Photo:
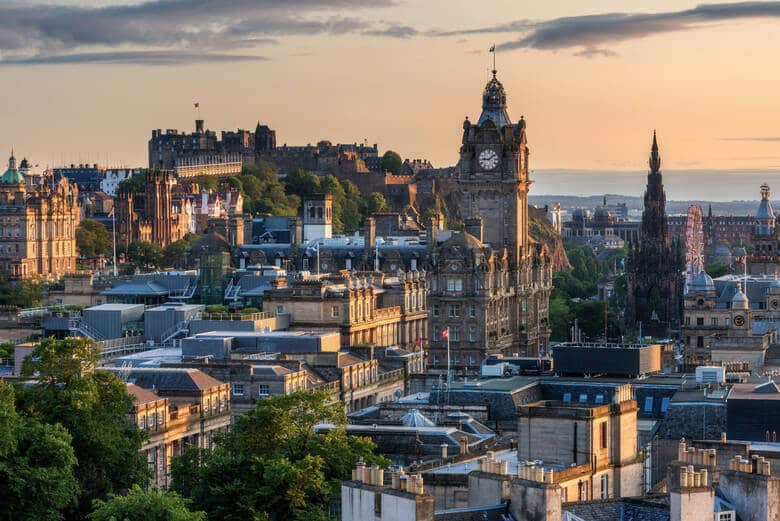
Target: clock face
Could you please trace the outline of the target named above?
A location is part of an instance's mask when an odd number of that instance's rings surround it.
[[[494,150],[490,149],[486,149],[480,153],[478,158],[479,164],[483,169],[488,170],[493,170],[498,165],[499,159],[497,154]]]
[[[739,327],[743,326],[745,322],[745,318],[740,315],[737,315],[734,319],[734,324]]]

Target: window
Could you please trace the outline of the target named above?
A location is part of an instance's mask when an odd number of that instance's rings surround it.
[[[145,416],[139,416],[138,421],[138,428],[142,430],[145,429]]]
[[[284,311],[284,306],[280,305],[279,304],[276,308],[276,313],[279,314],[283,313]]]
[[[697,347],[700,348],[704,347],[704,338],[701,336],[697,336]]]
[[[605,474],[601,476],[601,498],[604,499],[608,499],[609,495],[609,475]]]
[[[337,306],[333,306],[331,312],[332,317],[334,318],[338,318],[340,313],[339,307]]]
[[[572,398],[572,397],[571,393],[564,393],[563,398],[563,402],[566,403],[570,403]]]
[[[460,305],[454,304],[455,305],[450,305],[449,310],[449,316],[452,317],[459,317],[460,315]]]
[[[685,317],[685,324],[686,326],[690,326],[691,324],[691,320],[689,316]]]
[[[231,384],[233,395],[236,396],[243,396],[244,394],[244,384],[242,383],[233,383]]]
[[[469,330],[469,341],[472,342],[476,342],[478,339],[478,335],[476,327],[470,325]]]
[[[698,317],[697,316],[696,321],[697,326],[703,326],[704,324],[704,317]]]
[[[595,403],[598,404],[603,404],[604,402],[604,395],[600,394],[597,394],[595,398]]]
[[[269,385],[265,384],[260,384],[258,388],[258,395],[261,397],[265,397],[269,396]]]
[[[433,336],[434,340],[440,340],[441,334],[441,329],[439,326],[435,326],[433,332]]]
[[[415,258],[411,259],[411,271],[417,271],[417,259],[413,259]]]
[[[352,260],[351,258],[347,258],[345,262],[345,269],[348,270],[352,270]]]
[[[586,394],[580,394],[579,397],[579,402],[582,403],[587,403],[588,399],[588,395]]]
[[[476,363],[476,357],[473,355],[469,355],[469,364],[470,366],[474,366]]]
[[[670,399],[669,397],[663,397],[662,400],[661,408],[661,412],[666,413],[669,407]]]
[[[150,429],[154,429],[155,427],[156,421],[156,415],[153,413],[149,415],[148,421],[148,425]]]
[[[440,315],[440,305],[438,304],[433,304],[433,316],[435,317],[439,317]]]
[[[470,305],[469,310],[469,315],[471,318],[475,318],[476,316],[476,308],[474,305]]]
[[[600,445],[602,449],[606,449],[607,447],[607,422],[604,422],[600,424]]]
[[[645,412],[649,413],[653,411],[653,398],[654,397],[650,396],[645,398],[644,407],[644,412]]]
[[[458,291],[462,291],[463,289],[462,279],[458,278],[456,279],[447,279],[447,291],[452,291],[450,292]]]
[[[711,320],[711,325],[714,326],[718,326],[718,319],[717,317],[713,317]]]
[[[456,342],[460,341],[460,328],[451,328],[451,340]]]

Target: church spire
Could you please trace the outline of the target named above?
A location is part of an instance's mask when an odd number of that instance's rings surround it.
[[[653,141],[651,149],[651,154],[649,160],[649,166],[652,173],[660,173],[661,162],[657,140],[656,132],[654,129],[653,137]]]

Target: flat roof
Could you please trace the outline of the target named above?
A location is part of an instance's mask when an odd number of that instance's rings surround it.
[[[479,460],[485,456],[483,454],[477,457],[454,464],[450,464],[434,468],[427,472],[433,474],[467,474],[475,470],[479,470]],[[531,463],[530,461],[522,460],[518,460],[517,451],[506,449],[494,453],[495,460],[499,462],[507,461],[508,465],[508,475],[513,476],[518,476],[518,466],[522,463]],[[557,471],[563,470],[569,467],[565,465],[545,462],[537,460],[533,462],[536,466]]]
[[[335,335],[341,335],[336,331],[331,332],[313,331],[273,331],[267,332],[259,331],[210,331],[199,333],[189,338],[215,338],[213,337],[224,338],[230,337],[237,338],[316,338],[327,337]]]
[[[85,309],[84,311],[120,311],[132,309],[135,309],[139,307],[144,308],[144,304],[134,304],[112,303],[108,303],[110,304],[105,304],[93,306]]]

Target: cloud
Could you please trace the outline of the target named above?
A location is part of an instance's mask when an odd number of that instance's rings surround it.
[[[750,1],[719,4],[702,4],[690,9],[656,13],[610,13],[559,18],[545,21],[520,20],[488,27],[433,33],[439,36],[503,33],[519,33],[517,38],[499,45],[498,50],[534,49],[543,50],[582,49],[576,55],[589,57],[606,56],[611,52],[606,48],[611,44],[665,33],[691,30],[712,25],[719,22],[743,19],[780,18],[780,1]]]
[[[27,65],[93,64],[117,64],[163,66],[198,64],[231,63],[236,62],[261,61],[268,60],[262,56],[188,52],[182,51],[136,51],[114,52],[109,51],[94,53],[75,53],[60,55],[46,55],[0,60],[0,66]]]
[[[754,142],[780,142],[780,136],[760,136],[756,137],[728,137],[720,139],[723,141],[731,141]]]
[[[4,26],[0,34],[0,60],[18,63],[44,63],[47,57],[56,60],[70,54],[78,55],[82,60],[93,55],[98,62],[109,55],[130,57],[133,53],[151,56],[190,56],[200,63],[208,62],[200,55],[214,53],[216,62],[233,54],[224,51],[249,48],[276,43],[279,37],[292,35],[355,34],[410,36],[416,33],[411,27],[378,23],[363,17],[370,10],[395,5],[396,0],[221,0],[149,0],[134,4],[132,0],[122,0],[126,3],[97,7],[48,3],[30,4],[22,1],[0,2],[0,18]],[[349,16],[338,15],[340,10],[348,11]]]
[[[419,35],[418,30],[410,26],[402,25],[392,25],[383,29],[366,31],[366,34],[373,36],[377,36],[406,39]]]
[[[575,53],[574,55],[580,57],[592,58],[601,57],[612,57],[617,56],[617,53],[608,49],[598,48],[587,48],[582,50]]]

